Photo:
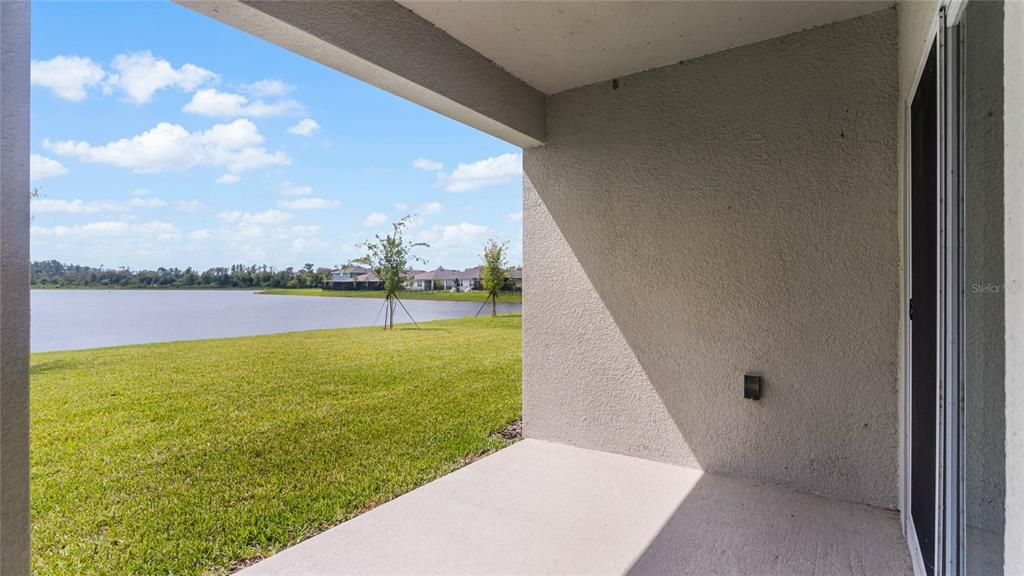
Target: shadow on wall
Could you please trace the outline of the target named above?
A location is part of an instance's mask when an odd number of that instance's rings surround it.
[[[547,146],[527,150],[524,158],[525,260],[529,262],[531,291],[524,320],[524,419],[528,436],[704,468],[708,471],[784,484],[796,489],[886,507],[897,505],[897,432],[898,286],[895,12],[890,10],[621,79],[617,89],[605,82],[550,97]],[[742,380],[747,372],[764,374],[766,387],[760,402],[742,399]]]

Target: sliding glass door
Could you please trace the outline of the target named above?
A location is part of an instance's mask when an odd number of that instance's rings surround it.
[[[942,12],[931,50],[920,71],[912,100],[907,103],[907,222],[908,276],[906,459],[907,531],[919,576],[1003,576],[1005,473],[1005,368],[1004,195],[1003,6],[1002,2],[953,2]]]
[[[933,45],[923,69],[911,104],[908,125],[910,148],[909,160],[908,237],[909,267],[910,271],[908,313],[909,365],[908,393],[909,419],[909,464],[908,468],[910,532],[907,537],[915,539],[927,576],[933,576],[935,565],[937,518],[937,460],[939,385],[938,359],[939,279],[939,166],[940,160],[939,137],[939,108],[937,47]]]

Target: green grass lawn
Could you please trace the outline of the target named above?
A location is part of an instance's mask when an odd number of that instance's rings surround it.
[[[370,298],[383,299],[385,293],[380,290],[352,290],[348,291],[334,290],[322,290],[318,288],[308,289],[267,289],[260,292],[260,294],[339,297]],[[445,291],[416,291],[408,290],[400,293],[399,298],[406,300],[441,300],[483,302],[486,297],[486,292],[480,291],[460,292],[456,293]],[[498,303],[518,304],[522,303],[522,294],[518,292],[502,292],[498,298]]]
[[[521,317],[505,316],[423,323],[418,330],[406,325],[392,332],[363,328],[35,354],[32,358],[31,423],[33,573],[38,575],[221,574],[245,561],[264,557],[459,467],[466,458],[500,448],[508,443],[494,434],[521,414]]]

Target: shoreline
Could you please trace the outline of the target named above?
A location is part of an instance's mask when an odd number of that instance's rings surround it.
[[[328,297],[375,299],[383,299],[384,294],[383,290],[326,290],[315,288],[302,289],[298,288],[272,288],[260,290],[257,294],[266,295]],[[487,295],[484,291],[451,292],[447,291],[427,291],[405,290],[399,293],[400,300],[420,300],[454,302],[454,301],[483,303]],[[502,292],[498,298],[498,305],[507,304],[522,305],[522,292]]]

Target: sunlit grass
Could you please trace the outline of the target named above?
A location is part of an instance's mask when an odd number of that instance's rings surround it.
[[[424,322],[418,330],[404,325],[393,332],[363,328],[35,354],[32,360],[32,446],[33,573],[41,575],[218,574],[245,560],[266,556],[457,468],[465,457],[500,448],[507,443],[491,434],[521,415],[521,318],[516,316]]]
[[[339,297],[384,299],[384,294],[383,290],[324,290],[317,288],[307,289],[267,289],[260,292],[261,294]],[[487,293],[483,291],[455,292],[443,291],[422,291],[406,290],[399,294],[400,299],[411,300],[440,300],[482,302],[486,299]],[[518,292],[501,292],[498,298],[498,303],[517,304],[522,303],[522,294]]]

